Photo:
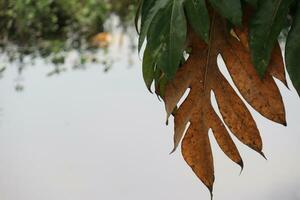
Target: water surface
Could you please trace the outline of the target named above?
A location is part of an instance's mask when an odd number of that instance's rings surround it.
[[[163,104],[146,90],[141,75],[140,62],[137,55],[133,55],[134,63],[129,69],[126,56],[122,56],[109,73],[104,73],[100,66],[92,66],[89,70],[68,72],[48,78],[45,77],[50,68],[44,64],[28,68],[23,75],[25,90],[17,93],[13,88],[16,82],[16,67],[9,67],[0,82],[0,200],[100,200],[158,200],[209,199],[209,193],[205,187],[196,177],[185,163],[179,151],[169,156],[172,145],[172,124],[166,127],[164,123],[165,117]],[[244,159],[245,168],[241,176],[239,167],[226,158],[212,137],[216,170],[215,199],[248,200],[300,200],[300,127],[299,123],[300,113],[300,101],[294,90],[290,91],[286,89],[279,83],[286,105],[288,128],[275,124],[254,113],[264,141],[264,152],[268,158],[268,162],[254,152],[239,143],[239,148]],[[128,52],[117,51],[113,53],[120,55],[128,55]]]

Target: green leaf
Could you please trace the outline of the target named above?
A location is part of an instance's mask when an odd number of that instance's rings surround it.
[[[252,18],[250,22],[250,44],[252,60],[257,71],[261,78],[263,78],[269,64],[270,59],[273,48],[280,32],[284,26],[289,9],[289,7],[293,0],[264,0],[258,2],[258,8],[256,12]]]
[[[232,23],[235,25],[241,25],[242,23],[242,11],[241,4],[240,0],[209,0],[212,5],[218,12],[220,14],[226,18]]]
[[[206,5],[205,0],[186,0],[184,4],[184,5],[189,23],[190,23],[193,29],[204,41],[208,42],[209,36],[210,19],[209,16]]]
[[[293,20],[293,24],[288,35],[286,44],[285,55],[286,64],[287,70],[294,86],[297,91],[299,96],[300,96],[300,61],[299,57],[300,53],[300,2],[298,1],[297,11]]]
[[[154,74],[154,80],[155,88],[155,92],[158,98],[160,99],[161,95],[160,94],[160,80],[163,75],[160,69],[156,68]]]
[[[138,23],[139,19],[139,17],[141,14],[141,9],[144,1],[143,0],[139,0],[137,10],[135,16],[134,22],[137,33],[139,33]]]
[[[138,51],[140,51],[143,44],[147,35],[150,25],[153,19],[161,9],[165,7],[168,2],[168,0],[144,0],[141,6],[141,27],[139,39],[138,44]]]
[[[144,52],[142,68],[143,78],[146,85],[149,91],[152,92],[151,89],[151,87],[154,77],[155,59],[154,61],[152,52],[148,49],[150,48],[146,48],[145,52]]]
[[[142,68],[143,76],[144,81],[149,91],[152,92],[151,90],[151,86],[153,81],[155,77],[155,73],[156,61],[159,56],[160,51],[162,46],[160,45],[156,47],[154,45],[148,44],[144,52]]]
[[[258,0],[243,0],[248,3],[254,7],[256,8],[258,3]]]
[[[151,24],[147,37],[149,43],[156,43],[155,47],[161,45],[161,54],[157,60],[157,67],[161,69],[167,79],[171,79],[175,74],[179,66],[180,62],[184,50],[185,40],[186,42],[187,27],[183,5],[183,0],[169,0],[168,5],[160,12],[156,16]]]

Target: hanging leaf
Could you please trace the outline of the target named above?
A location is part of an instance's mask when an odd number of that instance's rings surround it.
[[[210,21],[208,13],[206,6],[205,0],[186,0],[184,5],[185,5],[186,14],[189,22],[191,25],[193,29],[204,41],[208,42],[209,37],[209,33]]]
[[[152,49],[152,45],[150,43],[145,50],[144,53],[142,69],[143,74],[143,78],[148,89],[151,93],[151,86],[153,81],[155,77],[155,70],[156,64],[155,62],[159,56],[159,54],[161,50],[161,46],[157,46],[159,47],[156,49]]]
[[[187,26],[184,12],[183,7],[183,0],[170,0],[164,9],[156,15],[151,24],[148,35],[148,43],[154,46],[153,50],[161,46],[160,56],[157,58],[156,63],[157,67],[162,71],[167,79],[171,79],[174,75],[178,69],[183,52],[186,39],[186,32]]]
[[[251,21],[250,22],[250,44],[252,55],[252,60],[257,71],[261,78],[263,77],[267,69],[270,59],[273,48],[277,40],[279,34],[283,27],[284,26],[289,9],[289,7],[293,0],[266,0],[258,2],[258,8]]]
[[[300,28],[300,6],[298,1],[298,10],[293,17],[295,8],[289,13],[289,8],[294,0],[267,0],[263,1],[253,0],[243,0],[243,17],[240,0],[221,1],[217,0],[169,0],[167,4],[157,11],[147,30],[147,45],[144,53],[143,68],[143,77],[149,90],[154,80],[156,95],[164,100],[168,120],[170,114],[174,116],[174,152],[182,140],[182,153],[185,160],[199,178],[207,187],[212,195],[214,180],[214,170],[213,157],[208,132],[210,128],[218,144],[227,157],[243,168],[243,162],[238,150],[230,135],[229,131],[240,141],[263,156],[262,150],[263,146],[259,131],[251,114],[243,101],[228,82],[218,68],[217,59],[222,58],[235,85],[244,100],[259,113],[266,118],[280,124],[286,126],[285,109],[280,92],[274,80],[276,78],[288,87],[285,74],[285,70],[282,52],[277,37],[287,21],[287,15],[292,14],[293,24],[289,34],[286,49],[286,62],[289,73],[294,85],[299,93],[300,81],[300,69],[296,54],[300,51],[300,40],[299,36]],[[221,116],[217,115],[211,103],[211,93],[214,93]],[[190,48],[188,59],[183,59],[183,51]],[[189,88],[189,94],[180,105],[179,101]],[[187,36],[187,21],[190,26]],[[212,5],[207,8],[207,1]]]
[[[136,12],[134,22],[136,31],[137,31],[138,34],[139,32],[139,26],[138,25],[139,17],[141,14],[141,9],[143,4],[143,0],[139,0],[138,3],[137,11]]]
[[[293,24],[287,38],[286,47],[286,54],[285,54],[287,70],[291,79],[293,84],[297,91],[299,96],[300,96],[300,61],[299,57],[300,47],[300,4],[298,0],[297,10],[294,19]]]
[[[241,25],[242,21],[242,11],[241,4],[240,0],[209,0],[209,1],[212,5],[220,14],[226,18],[232,23],[235,25]]]
[[[141,5],[141,23],[140,34],[138,44],[138,51],[140,51],[143,44],[145,40],[151,23],[153,19],[159,11],[161,9],[165,7],[168,2],[168,0],[158,0],[160,1],[152,0],[143,0],[142,4]]]
[[[185,64],[179,68],[174,78],[168,82],[165,88],[164,100],[168,117],[170,116],[174,109],[178,106],[176,113],[173,113],[174,117],[174,151],[183,137],[182,152],[184,158],[196,174],[212,193],[214,180],[214,173],[213,158],[208,135],[208,130],[211,128],[218,144],[226,155],[236,163],[243,167],[243,163],[240,155],[227,130],[226,125],[233,134],[236,137],[243,143],[262,155],[262,141],[254,119],[245,105],[219,70],[217,63],[217,58],[220,53],[224,60],[227,68],[235,84],[247,102],[259,112],[266,117],[278,123],[285,124],[285,114],[284,107],[280,93],[271,75],[269,74],[275,74],[284,81],[281,68],[282,60],[278,60],[278,55],[272,57],[272,65],[269,66],[268,72],[263,80],[258,76],[252,63],[248,43],[242,38],[247,38],[247,28],[236,31],[236,37],[231,37],[227,31],[226,25],[220,17],[216,16],[212,21],[210,42],[208,46],[193,33],[189,34],[190,44],[193,50]],[[224,124],[214,110],[211,104],[211,90],[215,95],[217,104],[224,122]],[[179,101],[189,87],[191,91],[181,105],[178,105]],[[186,132],[185,131],[189,122],[190,124]],[[277,59],[280,63],[274,63]],[[274,50],[275,54],[279,53]]]
[[[274,81],[271,76],[273,76],[283,82],[287,86],[282,54],[278,42],[276,44],[271,56],[272,59],[269,64],[265,78],[260,81],[258,76],[252,76],[256,74],[255,69],[251,61],[251,56],[248,39],[248,23],[251,10],[245,9],[245,15],[243,25],[241,28],[235,28],[234,31],[238,40],[229,40],[223,39],[227,44],[223,46],[223,51],[222,55],[232,78],[243,97],[249,102],[251,106],[265,117],[275,122],[286,125],[285,112],[281,96],[279,91]]]
[[[277,42],[272,52],[271,57],[271,58],[268,69],[268,73],[279,80],[288,88],[288,87],[286,79],[284,63],[282,52],[279,43]],[[249,20],[253,11],[250,7],[245,7],[244,12],[243,23],[243,27],[233,28],[233,32],[235,36],[241,43],[247,51],[250,51],[249,44],[249,30],[248,23],[249,25]]]

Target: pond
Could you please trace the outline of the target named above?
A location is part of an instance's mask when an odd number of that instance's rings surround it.
[[[16,76],[18,67],[13,64],[7,68],[0,82],[0,200],[7,200],[94,200],[98,199],[113,200],[156,200],[209,199],[209,193],[205,187],[196,177],[184,161],[179,150],[173,154],[169,155],[172,145],[172,123],[167,128],[164,123],[165,117],[163,103],[158,101],[155,95],[149,93],[143,83],[141,72],[141,62],[137,52],[132,52],[124,48],[116,48],[109,53],[118,57],[109,73],[103,73],[103,68],[97,64],[91,64],[88,70],[68,71],[57,76],[45,77],[51,67],[41,60],[35,65],[27,68],[20,77]],[[238,145],[245,162],[245,168],[241,175],[239,167],[226,158],[212,137],[216,172],[216,181],[214,192],[214,199],[275,200],[293,200],[300,199],[300,159],[298,155],[300,150],[299,99],[294,89],[287,90],[281,83],[277,82],[283,95],[286,107],[288,126],[284,127],[273,123],[254,113],[264,142],[264,151],[268,159],[267,161],[243,145]],[[14,90],[15,85],[21,77],[24,90],[20,92]],[[132,61],[128,63],[128,55],[132,56]],[[221,70],[226,74],[226,69]]]

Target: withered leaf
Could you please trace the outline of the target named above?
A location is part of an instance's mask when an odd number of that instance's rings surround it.
[[[285,125],[285,112],[281,96],[272,75],[286,84],[281,52],[279,46],[273,51],[271,61],[264,79],[261,80],[251,61],[251,57],[249,49],[247,29],[243,27],[235,31],[237,37],[231,36],[227,31],[225,21],[220,17],[214,14],[212,21],[210,37],[210,41],[208,45],[198,37],[191,30],[188,36],[192,50],[187,61],[179,68],[174,78],[166,84],[163,97],[168,117],[172,114],[174,108],[179,107],[174,114],[174,151],[179,144],[182,138],[182,153],[185,160],[199,178],[208,188],[212,194],[214,179],[214,169],[212,152],[208,134],[210,128],[218,144],[224,153],[233,161],[243,167],[243,162],[238,150],[233,141],[226,127],[226,125],[233,135],[240,141],[252,149],[264,156],[262,149],[262,142],[259,131],[253,118],[242,99],[237,94],[220,71],[218,67],[217,60],[218,55],[221,55],[232,78],[236,86],[246,101],[255,109],[268,119]],[[222,119],[217,115],[211,104],[211,92],[214,92],[219,110],[221,114]],[[178,104],[183,95],[189,88],[190,90],[188,95],[181,105]]]

